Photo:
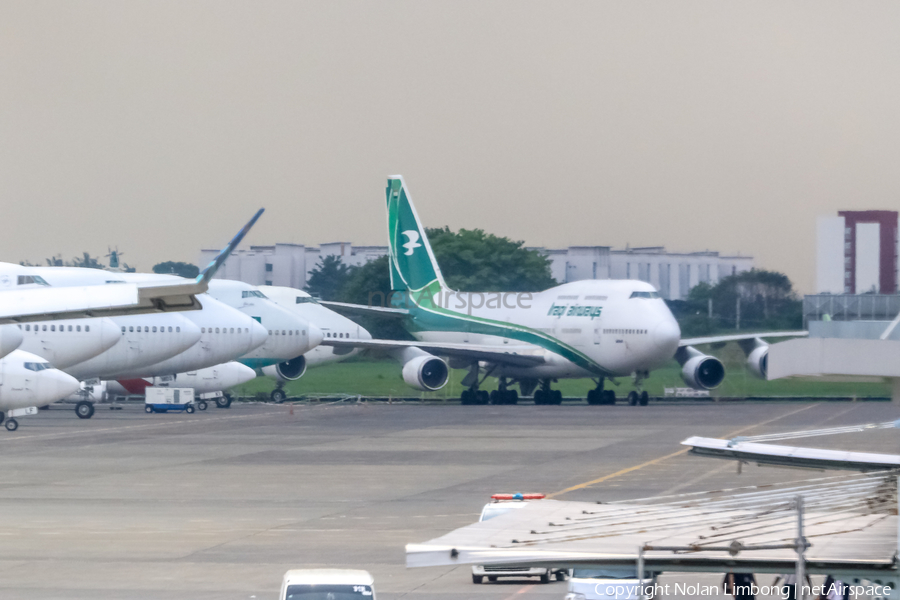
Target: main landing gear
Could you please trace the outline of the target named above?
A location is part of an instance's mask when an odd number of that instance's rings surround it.
[[[615,405],[616,401],[615,391],[611,390],[604,390],[604,378],[600,378],[595,389],[588,392],[587,401],[589,405]]]
[[[484,405],[488,404],[490,400],[490,396],[487,391],[478,389],[480,386],[493,370],[492,367],[479,381],[479,374],[480,370],[479,363],[475,362],[470,365],[469,372],[462,380],[461,384],[469,388],[463,391],[460,398],[462,405]]]
[[[561,391],[551,389],[551,379],[543,379],[540,384],[540,388],[534,392],[534,401],[535,405],[560,405],[562,402],[562,395]]]
[[[644,406],[648,406],[649,397],[648,393],[645,391],[636,392],[638,391],[631,391],[627,396],[627,401],[630,406],[638,406],[636,405]]]
[[[498,390],[492,391],[490,394],[490,404],[497,405],[507,404],[514,405],[518,403],[518,392],[514,389],[508,389],[508,382],[506,377],[501,377],[499,380],[499,385]]]

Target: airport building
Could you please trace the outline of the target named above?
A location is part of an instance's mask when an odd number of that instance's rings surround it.
[[[690,290],[700,283],[716,284],[722,277],[753,269],[753,258],[745,256],[720,256],[718,252],[670,253],[662,246],[631,248],[615,250],[607,246],[572,246],[562,249],[530,248],[546,255],[551,260],[551,276],[560,283],[592,279],[638,279],[654,285],[665,299],[678,300],[686,298]],[[281,243],[269,246],[252,246],[247,250],[236,251],[226,261],[215,277],[242,281],[257,286],[274,285],[303,289],[307,284],[310,273],[325,256],[339,256],[345,265],[357,266],[387,254],[388,246],[355,246],[348,242],[336,242],[312,246]],[[201,250],[200,264],[207,264],[217,255],[218,250]]]
[[[862,293],[897,294],[898,268],[898,211],[871,210],[866,211],[840,211],[836,217],[819,217],[817,223],[817,270],[816,291],[820,294],[858,294]]]

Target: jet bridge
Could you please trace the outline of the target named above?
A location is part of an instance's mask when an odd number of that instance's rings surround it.
[[[799,567],[812,574],[830,574],[845,581],[859,580],[891,585],[895,591],[898,583],[897,471],[815,478],[784,486],[764,485],[606,503],[571,502],[543,500],[494,519],[466,526],[434,540],[406,546],[408,568],[468,564],[565,568],[583,566],[612,569],[634,568],[636,572],[720,572],[737,571],[778,573],[793,572]]]

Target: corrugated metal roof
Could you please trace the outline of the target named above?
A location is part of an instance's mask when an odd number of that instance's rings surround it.
[[[690,551],[676,552],[646,549],[644,562],[650,570],[707,570],[743,565],[755,571],[787,570],[797,559],[793,549],[756,550],[752,547],[793,543],[796,537],[797,519],[794,497],[803,496],[805,519],[805,536],[811,545],[806,552],[809,572],[827,573],[845,569],[896,572],[895,556],[898,545],[897,498],[897,476],[895,472],[809,479],[790,486],[759,486],[601,504],[547,500],[533,501],[525,508],[485,522],[473,524],[423,544],[407,546],[407,566],[424,566],[458,564],[530,564],[552,566],[635,564],[640,546],[692,547]],[[736,542],[743,548],[736,556],[720,549]]]

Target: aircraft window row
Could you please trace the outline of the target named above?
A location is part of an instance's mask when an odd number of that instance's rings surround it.
[[[577,300],[579,296],[577,295],[561,295],[557,297],[557,300]]]
[[[660,298],[659,293],[655,291],[651,292],[640,292],[636,291],[631,294],[630,298],[643,298],[656,299]]]
[[[643,329],[604,329],[603,332],[605,334],[647,334],[649,330]]]
[[[209,328],[203,327],[201,329],[201,333],[235,333],[235,328],[228,328],[224,327],[220,328],[218,327],[214,328],[210,327]],[[249,333],[249,328],[244,328],[244,333]],[[241,328],[237,328],[237,333],[241,333]]]
[[[263,298],[268,298],[261,291],[255,290],[248,291],[247,289],[242,292],[242,298],[254,297]]]
[[[39,276],[25,275],[19,275],[17,278],[17,285],[36,284],[46,286],[50,286],[43,278]]]
[[[339,338],[345,338],[349,339],[351,334],[347,333],[336,333],[326,332],[325,335],[326,337]]]
[[[560,333],[567,334],[580,334],[582,330],[579,328],[563,328]]]
[[[137,326],[136,330],[134,326],[128,326],[127,328],[128,332],[136,332],[140,333],[142,330],[142,326]],[[151,332],[157,332],[157,327],[143,326],[143,331],[147,333]],[[158,329],[159,332],[166,332],[166,327],[161,326]],[[180,332],[180,326],[176,326],[174,329],[174,332]],[[126,333],[126,326],[121,326],[122,333]],[[173,327],[169,325],[168,330],[169,333],[173,332]]]
[[[603,301],[607,300],[607,296],[603,295],[589,295],[585,296],[584,300],[596,300]]]
[[[48,331],[48,325],[39,325],[35,324],[33,327],[35,332],[44,331]],[[60,332],[65,332],[68,326],[68,332],[73,332],[73,325],[59,325],[58,327]],[[74,325],[74,331],[78,332],[82,331],[82,325]],[[57,327],[55,324],[49,326],[49,331],[53,332],[57,331]],[[27,323],[24,328],[27,331],[31,331],[33,326]],[[85,324],[84,329],[88,333],[90,330],[90,326]],[[19,325],[20,329],[23,326]]]
[[[42,363],[34,362],[25,362],[24,365],[25,369],[33,371],[41,371],[46,369],[50,369],[52,368],[51,364],[46,362]]]
[[[300,330],[269,330],[267,335],[297,335],[301,335]]]

